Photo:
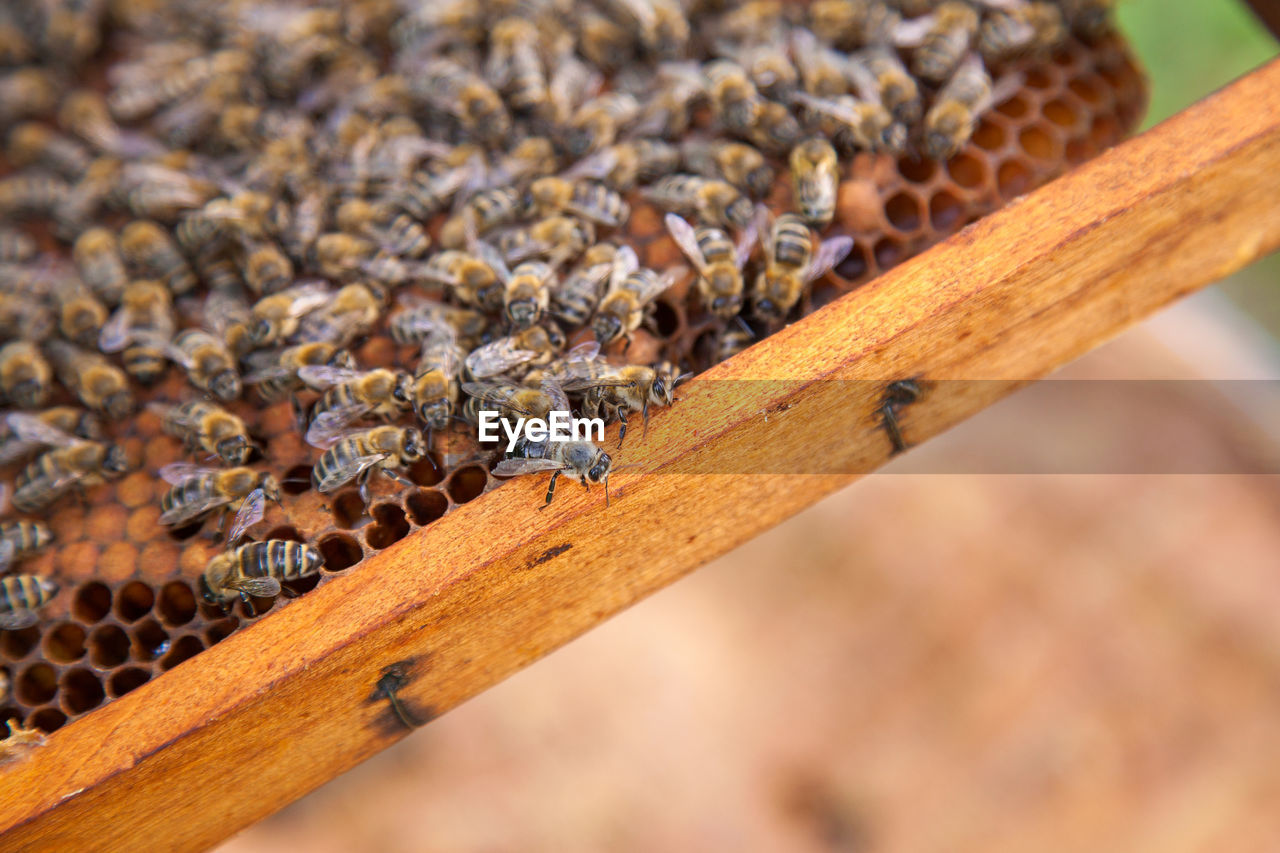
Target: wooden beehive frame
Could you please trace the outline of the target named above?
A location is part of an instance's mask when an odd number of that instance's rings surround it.
[[[717,420],[704,417],[727,383],[692,382],[682,394],[707,405],[679,405],[654,416],[646,441],[650,464],[614,476],[612,507],[572,487],[542,511],[543,478],[511,482],[368,559],[362,567],[66,728],[3,773],[0,819],[7,849],[126,848],[140,837],[162,838],[167,849],[206,847],[283,806],[407,734],[378,685],[390,671],[409,712],[426,722],[625,607],[855,479],[856,473],[821,475],[669,473],[744,459],[798,460],[824,453],[835,471],[872,470],[891,453],[878,416],[885,384],[905,377],[987,379],[991,382],[936,385],[901,415],[908,440],[920,442],[1083,353],[1166,303],[1232,272],[1280,245],[1280,65],[1277,60],[1187,111],[968,228],[944,243],[709,371],[700,379],[792,379],[801,381],[738,383]]]

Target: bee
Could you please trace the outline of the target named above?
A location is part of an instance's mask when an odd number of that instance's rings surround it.
[[[265,500],[281,501],[280,483],[271,474],[244,467],[221,469],[204,468],[186,463],[171,463],[160,470],[160,478],[172,486],[161,499],[160,523],[172,527],[181,527],[198,520],[219,509],[224,510],[219,535],[233,504],[240,504],[226,541],[233,543],[250,527],[262,518]]]
[[[194,272],[168,232],[157,223],[147,220],[136,220],[124,227],[121,233],[119,243],[125,262],[143,277],[162,280],[174,295],[182,295],[194,289],[197,283]]]
[[[576,110],[562,130],[560,142],[567,156],[574,160],[605,148],[613,144],[623,130],[640,115],[640,103],[635,97],[627,93],[613,91],[599,95],[583,104]]]
[[[685,267],[673,268],[660,275],[652,270],[640,267],[636,254],[630,246],[622,246],[615,253],[608,288],[591,321],[591,327],[598,345],[605,346],[621,337],[629,341],[631,332],[638,328],[645,319],[653,300],[687,272]]]
[[[61,88],[51,71],[40,67],[28,66],[0,75],[0,125],[26,118],[48,114],[54,110],[61,92]]]
[[[254,294],[259,295],[276,293],[289,287],[294,282],[294,266],[292,261],[274,242],[265,241],[251,244],[242,261],[242,269],[245,281]]]
[[[69,181],[75,181],[81,178],[89,168],[93,158],[91,152],[79,141],[59,133],[45,125],[34,122],[25,122],[14,127],[9,133],[7,153],[12,164],[17,167],[35,166],[48,168]]]
[[[1116,0],[1060,0],[1062,14],[1072,31],[1089,40],[1095,40],[1103,36],[1112,29],[1111,16]]]
[[[841,50],[851,50],[864,45],[889,44],[902,17],[900,12],[881,0],[814,0],[809,9],[810,29]]]
[[[988,9],[980,25],[977,43],[984,60],[998,61],[1029,52],[1043,53],[1053,49],[1066,38],[1067,32],[1062,10],[1057,4],[1040,0],[1001,0],[1002,6]]]
[[[326,449],[311,471],[314,488],[323,493],[332,492],[354,479],[359,481],[360,495],[368,504],[368,479],[377,471],[403,485],[412,486],[411,481],[391,469],[396,466],[406,467],[426,457],[427,448],[418,429],[390,426],[383,426],[346,434]]]
[[[377,417],[387,421],[393,420],[412,406],[412,379],[409,375],[382,368],[367,371],[349,370],[327,366],[304,365],[298,368],[298,377],[311,389],[323,392],[310,411],[306,440],[314,446],[325,446],[357,420],[367,417]]]
[[[979,55],[971,55],[957,69],[954,75],[940,91],[924,119],[923,146],[928,157],[943,161],[955,155],[971,137],[980,116],[995,104],[1005,99],[1021,85],[1021,75],[1011,75],[994,84]]]
[[[59,591],[58,583],[47,577],[30,575],[14,575],[0,579],[0,630],[21,630],[35,625],[38,621],[37,610],[49,603]],[[11,739],[22,729],[15,730],[10,720]]]
[[[0,420],[0,465],[7,465],[20,460],[41,449],[58,444],[66,433],[83,439],[98,440],[102,438],[101,424],[92,414],[71,406],[57,406],[34,412],[10,412]]]
[[[251,350],[264,348],[287,339],[296,332],[303,317],[332,300],[333,296],[321,283],[310,283],[285,289],[259,299],[252,307],[245,332],[239,334],[229,331],[228,344],[235,355],[242,356]]]
[[[611,243],[597,243],[584,252],[576,267],[569,272],[562,281],[551,288],[549,310],[551,315],[571,327],[579,327],[585,325],[594,313],[602,295],[602,289],[610,277],[617,246]]]
[[[208,393],[223,401],[238,399],[243,389],[235,358],[227,348],[222,339],[203,329],[193,328],[181,331],[173,340],[167,349],[169,357],[186,371],[188,379],[198,390]]]
[[[40,551],[53,541],[53,535],[49,528],[40,523],[24,520],[0,522],[0,572],[7,571],[15,562]]]
[[[744,228],[749,224],[754,214],[753,204],[736,187],[724,181],[705,178],[697,175],[675,174],[661,179],[646,189],[645,196],[660,208],[685,216],[695,216],[709,224],[729,227]]]
[[[713,117],[721,126],[733,133],[746,133],[758,123],[764,100],[744,69],[736,63],[729,60],[719,59],[708,63],[704,68]]]
[[[497,246],[500,256],[513,263],[540,256],[548,258],[555,267],[577,256],[595,241],[595,229],[591,222],[569,216],[557,215],[542,219],[532,224],[512,229],[500,234],[497,241]]]
[[[11,503],[19,512],[31,514],[42,512],[70,490],[97,485],[120,476],[128,470],[129,464],[122,447],[97,442],[81,440],[64,434],[57,439],[60,444],[46,451],[25,467],[15,479]]]
[[[36,256],[37,248],[35,240],[25,233],[11,228],[0,227],[0,263],[25,263]]]
[[[817,98],[799,91],[794,97],[795,102],[803,104],[815,117],[818,129],[832,140],[832,144],[839,150],[850,154],[859,150],[886,150],[897,153],[904,149],[907,139],[907,127],[894,120],[892,115],[879,100],[861,100],[850,95],[843,95],[829,99]]]
[[[619,193],[601,184],[553,177],[546,177],[534,181],[528,192],[527,212],[531,215],[546,216],[555,213],[566,212],[605,227],[619,227],[626,222],[630,211],[629,206]]]
[[[148,410],[160,417],[163,432],[180,439],[189,453],[199,448],[218,458],[227,465],[243,465],[248,459],[254,447],[243,420],[220,406],[202,399],[196,399],[176,405],[152,403],[147,406]]]
[[[811,230],[799,216],[787,213],[769,224],[768,235],[764,242],[765,266],[755,280],[751,300],[753,313],[763,320],[782,321],[799,300],[803,290],[808,284],[824,275],[849,253],[854,241],[848,236],[833,237],[821,242],[816,252],[812,248]]]
[[[53,372],[48,361],[34,343],[22,340],[14,340],[0,347],[0,389],[6,398],[19,407],[29,409],[43,406],[51,389]]]
[[[497,91],[478,75],[452,60],[437,57],[426,61],[410,77],[413,94],[440,110],[454,116],[467,133],[489,144],[500,144],[510,131],[511,121],[501,98]]]
[[[105,228],[95,227],[84,231],[75,241],[72,254],[81,278],[108,304],[116,306],[121,300],[128,278],[115,235]]]
[[[246,544],[220,554],[210,560],[200,580],[201,597],[206,603],[223,608],[223,612],[229,612],[229,603],[238,596],[243,602],[247,612],[251,617],[257,615],[251,597],[273,597],[283,592],[290,594],[282,584],[290,581],[312,576],[319,572],[325,562],[322,554],[311,546],[288,540],[266,540]]]
[[[679,150],[684,165],[689,171],[706,177],[722,179],[742,192],[758,198],[767,195],[773,185],[774,174],[763,155],[753,147],[740,142],[692,138],[682,143]]]
[[[506,477],[548,471],[552,472],[544,506],[553,500],[557,478],[563,473],[570,477],[577,478],[589,491],[589,483],[604,483],[607,507],[609,502],[608,481],[612,461],[608,454],[589,441],[551,441],[535,442],[522,437],[512,450],[504,453],[504,458],[494,467],[493,472],[496,476]]]
[[[851,58],[848,67],[850,77],[858,94],[863,100],[879,102],[893,117],[894,121],[905,127],[914,126],[922,117],[922,103],[919,87],[895,52],[890,47],[876,46],[865,50]]]
[[[669,143],[659,139],[637,138],[618,142],[578,161],[563,174],[570,179],[587,177],[598,180],[617,191],[624,192],[631,190],[639,183],[649,183],[677,171],[680,166],[680,150]]]
[[[515,111],[529,113],[543,111],[548,101],[547,78],[538,50],[540,38],[538,30],[532,22],[521,17],[513,16],[496,21],[490,33],[490,49],[486,70],[489,80],[507,96],[506,101]]]
[[[442,326],[447,326],[458,341],[464,343],[474,342],[482,336],[488,323],[487,318],[479,312],[446,304],[401,296],[402,309],[389,317],[388,328],[391,339],[399,345],[419,346]]]
[[[66,339],[83,346],[92,346],[97,343],[101,330],[108,318],[107,308],[83,282],[73,276],[59,281],[52,291],[59,319],[59,330]]]
[[[516,187],[502,187],[483,190],[471,196],[459,210],[445,222],[440,231],[440,243],[448,249],[460,249],[468,245],[476,237],[501,226],[509,225],[519,220],[523,214],[524,198]]]
[[[420,355],[414,374],[412,396],[414,412],[428,428],[428,433],[445,429],[454,413],[458,399],[458,375],[466,353],[459,346],[452,326],[442,322],[423,337]]]
[[[949,0],[940,4],[929,14],[900,23],[895,31],[895,42],[901,46],[914,48],[910,69],[919,78],[931,83],[939,84],[948,79],[966,55],[979,30],[979,16],[972,6],[961,0]]]
[[[70,194],[72,188],[64,179],[48,172],[29,170],[0,179],[0,217],[14,219],[51,216],[63,205]]]
[[[330,298],[303,319],[299,336],[305,340],[321,340],[345,347],[372,331],[383,314],[384,304],[381,293],[368,284],[356,282],[343,286]]]
[[[545,365],[564,349],[566,341],[563,333],[553,323],[535,326],[486,344],[469,353],[464,362],[466,373],[471,379],[481,380],[507,373],[519,367]]]
[[[834,215],[839,179],[838,160],[835,150],[827,140],[815,137],[800,143],[791,152],[790,165],[794,199],[801,216],[808,224],[818,227],[824,227],[830,222]]]
[[[802,136],[800,125],[786,105],[776,101],[765,101],[762,107],[756,124],[743,136],[753,145],[771,156],[785,156],[798,142]]]
[[[269,403],[281,399],[291,392],[305,387],[297,374],[300,367],[307,365],[326,366],[354,371],[357,365],[349,352],[325,341],[313,341],[287,347],[278,351],[253,353],[249,360],[252,371],[243,377],[245,384],[255,384],[261,397]]]
[[[431,244],[430,238],[420,222],[409,215],[385,204],[379,204],[357,199],[350,199],[340,205],[335,215],[338,227],[350,234],[374,240],[383,250],[398,256],[413,258],[420,258],[427,254]]]
[[[472,306],[486,312],[494,312],[501,309],[505,289],[496,272],[481,258],[475,253],[446,249],[429,257],[421,271],[421,277],[429,282],[445,286],[464,305]]]
[[[758,235],[754,221],[742,234],[736,244],[720,229],[710,226],[695,228],[683,219],[673,214],[668,214],[665,219],[667,228],[677,245],[691,262],[698,274],[697,286],[704,306],[715,316],[727,318],[737,314],[742,307],[744,286],[742,270],[754,247]]]
[[[603,416],[606,421],[620,420],[619,448],[625,438],[628,426],[627,415],[640,411],[647,428],[650,405],[671,406],[675,387],[690,377],[668,361],[649,366],[635,364],[617,367],[597,359],[570,360],[555,378],[567,393],[583,392],[582,414],[589,418]]]

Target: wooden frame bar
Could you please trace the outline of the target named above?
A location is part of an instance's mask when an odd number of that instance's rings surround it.
[[[883,382],[923,376],[927,393],[900,416],[909,442],[922,441],[1086,351],[1172,300],[1220,278],[1280,245],[1280,60],[1258,70],[1182,114],[1004,209],[707,373],[704,378],[794,379],[803,381],[738,383],[733,404],[714,409],[687,404],[657,413],[644,440],[647,466],[614,475],[612,505],[567,483],[549,509],[541,510],[545,477],[514,480],[367,560],[365,564],[56,734],[0,776],[0,821],[6,849],[126,849],[143,837],[167,849],[204,848],[278,809],[406,734],[378,684],[390,672],[408,712],[426,722],[624,608],[850,482],[855,475],[669,474],[693,461],[706,470],[725,460],[799,459],[826,453],[834,470],[870,470],[887,460],[891,447],[878,421]],[[723,383],[693,382],[681,396],[713,405]],[[943,378],[991,379],[997,382],[927,384]],[[876,380],[853,385],[817,379]]]

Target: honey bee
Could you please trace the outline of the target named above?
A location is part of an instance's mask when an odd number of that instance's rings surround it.
[[[595,229],[591,222],[569,216],[557,215],[542,219],[532,224],[508,230],[499,235],[497,245],[500,256],[513,263],[540,256],[548,258],[555,267],[577,256],[595,241]]]
[[[29,341],[15,340],[0,347],[0,390],[9,401],[22,408],[37,408],[44,404],[51,389],[53,371],[38,346]]]
[[[12,164],[17,167],[40,166],[50,169],[69,181],[75,181],[82,177],[88,169],[93,157],[89,150],[79,141],[59,133],[45,125],[34,122],[25,122],[14,127],[9,135],[7,153]]]
[[[881,0],[814,0],[809,9],[810,29],[840,49],[851,50],[864,45],[878,45],[891,43],[896,28],[902,19],[900,12]]]
[[[77,439],[65,434],[58,438],[59,444],[46,451],[25,467],[16,477],[11,501],[14,508],[23,513],[34,514],[44,510],[72,489],[81,490],[85,487],[97,485],[120,476],[128,470],[129,464],[123,449],[118,446]]]
[[[574,112],[560,134],[560,141],[568,157],[575,160],[612,145],[622,131],[640,115],[640,103],[635,97],[627,93],[614,91],[599,95],[583,104]]]
[[[654,299],[682,277],[688,270],[683,267],[673,268],[660,275],[652,270],[640,267],[636,254],[630,246],[622,246],[615,253],[608,289],[591,320],[591,327],[598,345],[605,346],[621,337],[629,343],[630,335],[645,319]]]
[[[523,196],[516,187],[503,187],[483,190],[471,196],[459,210],[445,222],[440,231],[440,243],[448,249],[461,249],[487,232],[499,227],[512,224],[521,218],[524,206]]]
[[[225,613],[229,611],[229,603],[237,597],[242,600],[249,616],[257,616],[251,597],[270,598],[282,593],[291,595],[283,583],[312,576],[319,572],[324,563],[323,555],[311,546],[288,540],[266,540],[246,544],[217,555],[209,561],[200,581],[201,596],[206,603],[221,607]]]
[[[677,245],[691,262],[698,274],[697,286],[704,305],[715,316],[726,318],[737,314],[742,308],[744,285],[742,270],[754,247],[757,237],[757,228],[754,222],[742,234],[736,244],[720,229],[710,226],[694,227],[675,214],[668,214],[665,219],[667,228]]]
[[[244,465],[254,448],[243,420],[220,406],[202,399],[195,399],[176,405],[152,403],[147,406],[148,410],[160,417],[163,431],[167,434],[181,439],[188,453],[200,448],[228,465]]]
[[[1097,40],[1112,29],[1111,17],[1115,4],[1115,0],[1060,0],[1062,14],[1072,31],[1089,40]]]
[[[479,339],[483,334],[488,323],[487,318],[479,312],[441,303],[414,299],[402,294],[401,299],[402,309],[389,317],[388,328],[392,340],[398,344],[417,346],[422,344],[442,326],[448,327],[451,333],[459,342],[470,343]]]
[[[448,249],[429,256],[420,273],[424,280],[447,287],[454,296],[465,305],[472,306],[486,312],[494,312],[501,309],[505,290],[495,271],[481,258],[474,253]]]
[[[661,179],[646,189],[645,196],[659,207],[683,216],[695,216],[709,224],[727,227],[746,228],[755,212],[751,201],[732,185],[724,181],[704,178],[696,175],[676,174]]]
[[[504,453],[504,457],[493,469],[494,474],[501,477],[514,476],[548,471],[552,472],[544,506],[550,503],[554,496],[556,481],[561,474],[578,479],[589,491],[589,483],[604,483],[607,507],[609,503],[608,482],[612,461],[608,454],[589,441],[552,441],[534,442],[522,437],[511,451]]]
[[[52,216],[64,203],[71,191],[70,185],[63,179],[51,173],[39,171],[26,171],[0,179],[0,217],[11,219]]]
[[[746,194],[759,198],[765,196],[772,186],[774,174],[764,157],[757,149],[740,142],[692,138],[682,143],[679,150],[684,166],[694,173],[707,177],[722,179]]]
[[[195,274],[168,232],[157,223],[147,220],[137,220],[125,226],[120,235],[119,245],[125,261],[143,277],[163,281],[174,295],[182,295],[194,289],[197,283]]]
[[[1028,52],[1045,53],[1063,42],[1067,34],[1062,9],[1054,3],[1041,0],[1001,0],[999,5],[986,11],[979,29],[977,44],[984,59],[997,61]]]
[[[579,327],[585,325],[594,313],[602,295],[602,289],[610,277],[617,246],[611,243],[597,243],[585,251],[576,267],[570,271],[560,283],[552,287],[549,308],[551,315],[571,327]]]
[[[854,242],[849,236],[838,236],[822,241],[815,253],[812,248],[811,230],[800,217],[788,212],[769,224],[768,235],[764,242],[765,267],[757,276],[752,293],[752,310],[757,317],[769,321],[782,321],[798,301],[805,287],[825,274],[849,253]]]
[[[92,414],[71,406],[57,406],[34,412],[9,412],[0,422],[3,430],[0,434],[0,465],[7,465],[20,460],[41,449],[58,444],[66,433],[83,439],[98,440],[102,438],[101,424]]]
[[[490,33],[490,50],[486,70],[489,80],[505,94],[512,109],[519,112],[535,112],[544,109],[548,102],[547,79],[539,53],[539,32],[533,23],[523,18],[513,16],[496,21]]]
[[[281,501],[280,483],[271,474],[244,467],[213,469],[179,462],[163,466],[159,477],[172,486],[161,499],[160,523],[172,527],[181,527],[196,521],[219,509],[223,510],[219,535],[233,504],[240,504],[226,541],[234,544],[249,527],[263,518],[265,500]]]
[[[464,362],[466,373],[471,379],[481,380],[507,373],[518,367],[545,365],[564,349],[566,341],[564,335],[556,326],[543,323],[486,344],[469,353]]]
[[[466,353],[458,346],[453,327],[445,323],[438,323],[432,331],[423,337],[421,351],[414,375],[412,397],[414,411],[426,426],[429,438],[431,432],[445,429],[455,410],[458,399],[458,375]]]
[[[10,228],[0,227],[0,263],[23,263],[30,260],[36,255],[37,249],[35,241],[26,233]]]
[[[108,304],[115,305],[120,302],[128,279],[115,235],[105,228],[95,227],[84,231],[75,241],[73,249],[73,258],[82,279]]]
[[[403,485],[412,486],[411,482],[392,469],[396,466],[406,467],[426,457],[427,448],[419,431],[413,428],[383,426],[346,434],[326,449],[311,471],[313,486],[322,493],[332,492],[354,479],[359,481],[360,495],[368,503],[368,481],[373,473],[378,472]]]
[[[546,177],[534,181],[528,192],[527,210],[531,214],[545,216],[555,213],[566,212],[605,227],[619,227],[625,223],[629,215],[629,206],[620,194],[601,184],[553,177]]]
[[[948,79],[966,55],[979,30],[979,15],[969,4],[960,0],[949,0],[940,4],[929,14],[901,22],[895,30],[895,40],[898,45],[914,48],[910,70],[919,78],[937,85]]]
[[[173,340],[167,349],[169,357],[186,371],[188,379],[194,387],[223,401],[238,399],[242,391],[242,384],[235,358],[228,349],[222,339],[203,329],[192,328],[181,331]]]
[[[934,159],[945,160],[955,155],[971,137],[979,118],[992,106],[1011,95],[1022,84],[1020,75],[1005,76],[998,84],[994,84],[979,55],[971,55],[957,69],[953,77],[940,91],[924,119],[923,146],[926,154]]]
[[[52,112],[57,104],[61,88],[51,72],[42,68],[28,66],[11,71],[0,77],[0,122],[5,124],[25,118],[40,116]]]
[[[412,91],[416,97],[455,117],[466,132],[488,144],[500,144],[510,131],[511,121],[500,95],[484,79],[452,60],[438,57],[426,61],[410,75]]]
[[[311,408],[306,440],[314,446],[326,446],[358,419],[376,416],[386,421],[393,420],[412,406],[412,379],[409,375],[382,368],[367,371],[351,370],[328,366],[305,365],[298,368],[298,376],[308,387],[324,393]]]
[[[0,630],[21,630],[35,625],[38,621],[37,610],[49,603],[59,591],[58,583],[48,577],[29,575],[14,575],[0,579]],[[10,720],[11,738],[24,730],[14,728]]]
[[[567,393],[583,392],[582,414],[589,418],[603,416],[606,421],[620,420],[619,448],[625,438],[628,426],[627,416],[639,411],[647,427],[650,406],[671,406],[675,387],[691,376],[669,362],[664,362],[650,366],[633,364],[617,367],[597,359],[570,360],[556,378]]]
[[[763,104],[759,91],[741,66],[729,60],[719,59],[708,63],[704,68],[714,119],[727,130],[734,133],[746,133],[758,122]]]
[[[290,346],[278,351],[252,353],[248,359],[252,371],[243,377],[244,384],[255,384],[261,397],[269,403],[281,399],[291,392],[301,389],[304,385],[297,375],[299,368],[306,365],[326,366],[350,370],[356,369],[356,363],[348,351],[328,342],[316,341]]]
[[[382,294],[368,284],[356,282],[344,286],[323,304],[306,315],[301,324],[300,336],[305,340],[321,340],[345,347],[372,331],[381,317],[384,307]]]
[[[265,348],[287,339],[296,332],[303,317],[329,302],[334,296],[319,282],[298,285],[261,298],[253,305],[245,332],[239,335],[232,333],[228,340],[229,345],[235,355],[242,356],[250,350]]]
[[[838,161],[835,150],[829,142],[821,138],[809,138],[794,148],[789,159],[795,203],[801,216],[808,224],[818,227],[824,227],[833,219],[839,180]]]
[[[265,241],[252,244],[243,259],[242,268],[245,281],[254,294],[259,295],[276,293],[290,286],[294,280],[294,267],[292,261],[274,242]]]
[[[342,230],[352,235],[372,239],[383,250],[398,256],[420,258],[426,254],[431,244],[430,238],[420,222],[407,214],[385,204],[379,204],[357,199],[350,199],[341,204],[336,213],[336,222]]]
[[[54,288],[53,293],[59,319],[59,330],[66,339],[83,346],[92,346],[97,343],[100,332],[108,317],[107,307],[78,278],[70,277],[60,281]]]
[[[15,562],[40,551],[53,541],[53,534],[46,525],[26,520],[0,522],[0,572],[8,571]]]

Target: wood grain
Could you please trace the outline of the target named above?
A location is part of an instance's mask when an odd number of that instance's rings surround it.
[[[1280,62],[1270,64],[1158,127],[980,222],[948,241],[705,374],[701,379],[792,379],[796,382],[694,382],[683,391],[684,402],[655,416],[644,442],[628,437],[647,465],[615,474],[612,506],[566,482],[550,509],[540,510],[545,477],[515,480],[371,558],[356,570],[51,736],[47,745],[3,772],[0,817],[5,849],[122,849],[143,840],[161,849],[201,849],[278,809],[406,734],[374,685],[392,665],[407,679],[400,696],[413,715],[428,721],[706,561],[754,536],[885,461],[891,448],[876,415],[883,383],[903,377],[989,379],[995,382],[935,385],[901,416],[908,441],[920,442],[1107,339],[1169,301],[1220,278],[1280,245]],[[735,460],[803,460],[817,454],[829,458],[833,475],[679,474],[678,470],[721,470]]]

